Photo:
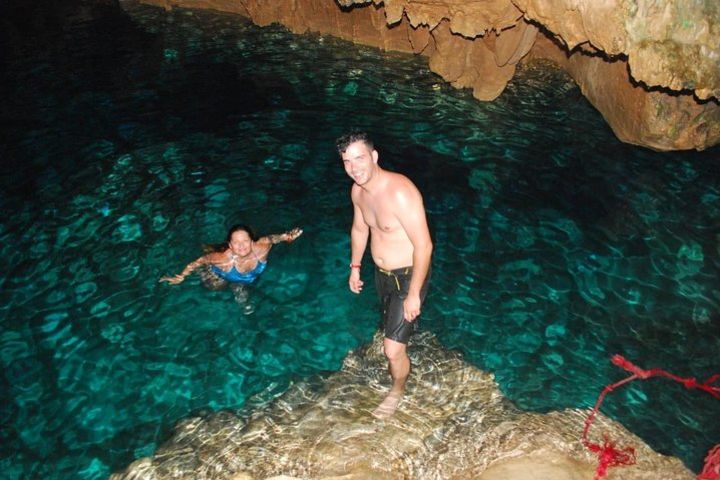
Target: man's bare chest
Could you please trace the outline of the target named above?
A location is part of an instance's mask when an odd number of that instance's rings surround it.
[[[402,227],[395,213],[388,207],[376,202],[363,202],[360,206],[365,221],[371,229],[376,229],[388,233],[393,232]]]

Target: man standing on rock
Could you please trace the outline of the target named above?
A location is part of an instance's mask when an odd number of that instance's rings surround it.
[[[427,291],[433,247],[421,194],[414,184],[403,175],[382,169],[378,164],[378,153],[366,133],[358,132],[342,136],[336,142],[346,172],[354,182],[351,191],[354,214],[351,232],[351,255],[349,287],[352,292],[359,293],[364,285],[360,277],[361,260],[370,237],[372,259],[376,265],[375,276],[376,288],[379,296],[384,327],[384,353],[389,362],[389,370],[393,383],[387,396],[373,412],[377,418],[386,418],[393,415],[403,395],[410,370],[410,360],[407,354],[407,343],[412,333]]]

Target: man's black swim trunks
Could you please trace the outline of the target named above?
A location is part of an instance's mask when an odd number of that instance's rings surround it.
[[[405,267],[389,271],[377,267],[375,273],[375,282],[380,301],[381,316],[384,327],[384,337],[406,345],[418,322],[417,317],[412,323],[404,320],[403,302],[406,298],[412,274],[412,267]],[[430,275],[429,270],[420,293],[420,299],[423,303],[427,293]]]

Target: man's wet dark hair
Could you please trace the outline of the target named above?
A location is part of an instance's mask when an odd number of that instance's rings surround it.
[[[339,154],[344,153],[347,149],[349,145],[355,142],[360,141],[364,142],[371,150],[374,149],[374,144],[366,132],[357,131],[353,131],[340,137],[336,141],[336,146]]]

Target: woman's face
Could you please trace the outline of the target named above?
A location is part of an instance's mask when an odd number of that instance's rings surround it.
[[[240,230],[232,233],[231,238],[229,243],[229,247],[232,253],[236,255],[242,256],[246,256],[251,253],[252,242],[249,235],[246,231]]]

